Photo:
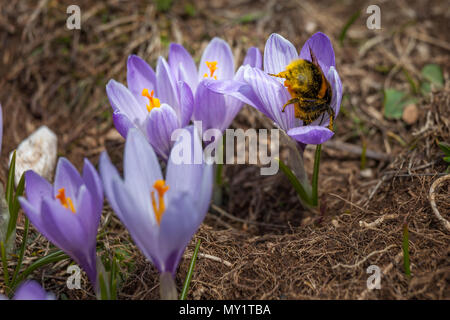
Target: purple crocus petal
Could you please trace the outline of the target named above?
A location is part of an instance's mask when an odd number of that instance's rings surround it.
[[[194,107],[194,97],[192,91],[190,87],[187,83],[183,82],[179,82],[178,88],[179,102],[180,100],[181,116],[180,121],[181,127],[184,127],[189,124],[190,119],[191,119]]]
[[[169,204],[172,202],[173,197],[186,193],[192,201],[196,209],[192,214],[203,212],[208,208],[212,190],[212,165],[205,163],[202,159],[203,152],[201,140],[197,130],[193,125],[187,128],[191,134],[191,145],[182,147],[191,149],[191,158],[189,163],[180,163],[174,162],[175,153],[177,152],[179,144],[185,143],[184,139],[178,139],[173,149],[167,165],[166,183],[170,188],[170,192],[167,193],[167,200]],[[196,162],[196,159],[201,160]]]
[[[244,82],[244,77],[245,69],[250,68],[250,66],[241,66],[237,72],[234,80],[225,80],[209,81],[205,81],[205,86],[212,91],[215,92],[226,95],[229,95],[238,99],[244,103],[250,105],[264,113],[265,109],[258,97],[255,93],[252,88],[248,83]],[[269,115],[265,112],[266,116]]]
[[[76,214],[85,233],[84,246],[79,248],[76,254],[77,262],[81,265],[88,275],[90,281],[95,285],[97,280],[96,259],[96,238],[101,215],[101,207],[99,211],[91,194],[88,190],[86,186],[83,185],[80,189],[77,201],[77,210]]]
[[[108,199],[109,203],[113,210],[117,213],[119,208],[116,202],[115,197],[113,197],[113,189],[112,191],[113,180],[121,180],[120,176],[116,168],[112,163],[106,151],[101,153],[99,163],[99,169],[103,184],[104,191]]]
[[[101,212],[103,205],[103,189],[100,177],[94,167],[88,159],[84,159],[83,175],[82,178],[91,195],[94,206],[94,212]]]
[[[219,129],[223,127],[223,122],[225,118],[226,114],[226,109],[227,107],[225,97],[221,94],[211,91],[207,86],[208,80],[203,80],[198,86],[195,95],[195,102],[194,106],[193,119],[198,121],[202,121],[202,130],[205,131],[210,128]]]
[[[261,70],[254,68],[246,68],[244,76],[245,81],[250,85],[261,102],[260,111],[276,122],[281,129],[287,131],[291,128],[299,125],[300,121],[295,118],[293,105],[287,106],[284,112],[282,112],[282,108],[285,102],[286,102],[291,98],[286,88],[280,83],[272,77],[268,75]]]
[[[55,296],[51,293],[47,293],[36,281],[29,280],[22,283],[17,289],[13,298],[13,300],[55,300]]]
[[[171,106],[176,110],[179,110],[178,92],[175,80],[172,75],[171,71],[165,59],[160,56],[157,63],[157,69],[156,73],[157,83],[156,97],[160,99],[161,103],[166,103]]]
[[[77,198],[77,193],[79,189],[84,182],[76,168],[65,158],[61,157],[58,161],[55,175],[54,190],[54,196],[56,196],[60,189],[64,188],[66,196],[73,199]]]
[[[42,223],[40,231],[48,240],[68,254],[74,260],[85,270],[90,280],[94,287],[96,286],[96,276],[95,260],[95,249],[96,234],[89,236],[88,231],[78,215],[80,213],[74,213],[64,207],[57,201],[47,198],[43,200],[41,209],[42,215]],[[80,209],[85,209],[81,207]]]
[[[76,213],[86,232],[90,240],[93,240],[93,243],[95,243],[95,238],[97,234],[98,226],[100,222],[101,210],[103,208],[98,209],[98,203],[94,199],[92,195],[84,184],[80,189],[78,197],[76,203]]]
[[[136,198],[123,183],[118,179],[113,179],[111,188],[112,194],[107,196],[109,199],[113,199],[117,205],[116,213],[129,232],[136,245],[145,256],[154,264],[157,269],[161,271],[161,264],[158,255],[158,244],[157,240],[159,229],[153,211],[149,207],[145,208],[141,207],[137,201],[132,201]],[[150,192],[148,195],[148,201],[150,204]]]
[[[260,50],[256,47],[252,47],[248,49],[246,56],[244,59],[243,65],[249,65],[256,68],[262,69],[262,56]]]
[[[23,197],[19,197],[19,202],[23,210],[27,216],[28,218],[35,227],[36,229],[41,230],[42,228],[42,219],[40,211],[41,205],[39,202],[38,206],[34,206],[36,205],[30,203],[27,199]]]
[[[154,71],[149,64],[137,55],[129,55],[127,62],[127,84],[128,88],[141,104],[146,102],[144,97],[142,97],[142,90],[145,88],[149,90],[149,92],[156,89],[156,75]]]
[[[310,125],[306,126],[303,126],[290,129],[287,134],[296,140],[304,144],[322,144],[328,140],[334,135],[333,131],[329,130],[329,129],[322,126],[317,126]]]
[[[232,79],[234,75],[234,61],[233,57],[232,52],[228,44],[223,40],[219,38],[213,38],[204,51],[200,61],[198,77],[199,81],[203,81],[205,73],[209,78],[210,74],[210,71],[205,62],[217,62],[217,69],[214,74],[219,80],[223,80]]]
[[[146,117],[147,113],[146,109],[145,104],[139,104],[134,95],[123,85],[114,80],[110,80],[106,87],[107,95],[114,111],[119,111],[127,116],[131,123],[135,124],[136,126],[140,126],[143,122]]]
[[[271,34],[266,43],[264,51],[264,71],[267,73],[277,74],[282,71],[286,69],[286,66],[294,60],[298,59],[298,55],[297,51],[290,41],[278,34],[274,33]],[[284,81],[280,79],[276,81]]]
[[[183,252],[192,237],[197,230],[204,216],[197,215],[193,215],[196,209],[189,198],[188,194],[181,194],[176,198],[174,198],[162,216],[159,235],[159,253],[158,255],[162,264],[162,268],[161,272],[171,272],[174,276]]]
[[[133,127],[136,127],[125,114],[117,110],[113,112],[113,120],[115,127],[122,137],[126,138],[129,129]]]
[[[335,56],[333,48],[330,40],[327,35],[321,32],[317,32],[307,40],[303,46],[299,56],[302,59],[306,60],[311,61],[310,48],[318,60],[320,66],[325,75],[327,75],[328,71],[331,66],[335,67]]]
[[[170,106],[166,104],[162,104],[160,108],[154,108],[150,113],[147,122],[147,134],[149,141],[153,147],[155,151],[163,160],[167,161],[170,151],[171,147],[173,143],[171,139],[172,134],[176,129],[180,128],[180,125],[177,116],[175,112]]]
[[[116,169],[112,164],[106,152],[101,154],[100,163],[100,170],[105,190],[106,195],[110,204],[114,211],[125,226],[129,231],[132,238],[135,243],[145,256],[160,270],[160,265],[159,260],[154,256],[157,252],[157,233],[159,229],[153,211],[150,207],[150,190],[147,190],[147,203],[142,203],[136,199],[137,195],[134,192],[129,190],[121,179]],[[144,148],[141,152],[148,152],[148,148]],[[137,167],[134,169],[138,172],[141,168]],[[131,133],[129,139],[135,137]],[[155,157],[154,153],[148,157]],[[142,182],[136,182],[137,184],[142,185]],[[134,128],[131,132],[136,131]]]
[[[42,197],[49,197],[49,198],[53,197],[53,188],[50,183],[35,172],[31,170],[25,171],[25,190],[27,199],[31,206],[39,207],[41,202]]]
[[[128,134],[125,146],[124,157],[124,168],[125,186],[137,201],[139,206],[145,210],[150,211],[151,204],[150,201],[150,191],[153,190],[154,181],[163,179],[158,160],[153,149],[141,132],[135,129],[131,129]],[[155,112],[153,109],[151,113]]]
[[[330,67],[330,68],[327,75],[327,79],[331,85],[332,87],[332,97],[331,106],[333,109],[335,113],[335,119],[340,111],[340,107],[342,99],[342,83],[338,74],[335,68],[334,67]]]
[[[183,46],[179,44],[171,43],[169,48],[168,61],[170,67],[177,81],[183,81],[187,83],[194,92],[198,82],[197,76],[198,78],[197,68],[194,61],[192,57],[188,52]],[[183,72],[180,71],[183,70]]]

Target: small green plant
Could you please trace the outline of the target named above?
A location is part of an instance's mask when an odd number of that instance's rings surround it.
[[[447,163],[449,164],[447,167],[446,172],[446,173],[450,173],[450,149],[450,144],[443,142],[438,142],[438,145],[443,152],[444,152],[444,156],[443,160]]]

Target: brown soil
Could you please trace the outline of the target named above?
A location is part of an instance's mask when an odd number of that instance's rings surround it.
[[[112,78],[125,83],[127,55],[137,53],[153,65],[159,55],[167,56],[168,42],[181,42],[198,60],[204,47],[213,36],[222,37],[229,42],[238,61],[242,62],[247,46],[257,46],[262,49],[269,34],[277,31],[299,47],[313,33],[320,30],[330,35],[335,48],[337,68],[343,81],[345,94],[332,143],[323,147],[319,186],[322,207],[319,213],[303,209],[294,191],[282,173],[268,177],[260,176],[258,166],[226,165],[223,204],[213,207],[189,246],[178,270],[177,283],[181,288],[196,241],[201,238],[202,243],[188,298],[195,299],[450,299],[450,231],[434,216],[429,199],[430,185],[444,173],[447,167],[436,141],[450,142],[450,39],[447,31],[450,14],[446,1],[391,1],[381,3],[382,30],[367,30],[365,10],[371,1],[346,1],[333,4],[323,1],[250,1],[242,0],[176,1],[166,13],[148,1],[76,1],[82,11],[82,31],[71,31],[65,28],[66,8],[75,1],[40,1],[36,3],[11,0],[2,2],[0,10],[0,101],[3,107],[4,127],[1,180],[6,182],[7,156],[20,142],[41,125],[46,125],[56,132],[59,138],[58,152],[80,167],[85,156],[97,163],[99,155],[106,148],[115,164],[121,166],[123,141],[113,127],[104,84]],[[121,282],[119,292],[120,299],[158,299],[158,274],[132,243],[127,232],[109,208],[105,207],[102,226],[108,223],[106,234],[99,243],[99,252],[105,256],[115,252],[121,254]],[[401,120],[386,120],[383,115],[383,87],[410,91],[407,73],[417,84],[421,79],[420,70],[427,63],[438,63],[444,72],[445,86],[425,96],[417,95],[418,121],[409,125]],[[87,284],[82,290],[70,291],[65,286],[67,260],[35,272],[33,277],[61,298],[79,299],[93,298],[92,291]],[[253,109],[245,107],[232,124],[236,128],[264,128],[271,124]],[[26,254],[25,265],[49,251],[50,244],[34,231]],[[436,206],[443,217],[450,219],[449,184],[447,180],[436,188]],[[405,276],[403,265],[402,237],[405,222],[408,226],[412,277]],[[380,290],[367,291],[367,268],[376,264],[383,272]],[[361,171],[361,155],[349,153],[339,142],[358,147],[365,145],[378,156],[367,157],[366,170]],[[358,9],[362,13],[351,26],[341,47],[338,40],[342,27]],[[304,157],[308,173],[311,174],[314,149],[308,146]]]

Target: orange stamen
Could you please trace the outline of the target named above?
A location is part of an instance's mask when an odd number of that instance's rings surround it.
[[[76,213],[73,203],[70,197],[66,197],[65,192],[65,188],[62,188],[58,190],[58,193],[55,198],[60,200],[61,205],[66,208],[71,210],[74,213]]]
[[[214,74],[217,69],[217,61],[211,61],[213,62],[207,61],[205,62],[207,66],[210,71],[210,73],[209,77],[214,78],[216,80],[217,80],[217,76],[214,75]],[[208,75],[206,72],[204,75],[205,78],[209,76]]]
[[[162,217],[163,214],[165,210],[164,195],[169,189],[169,186],[166,185],[164,180],[157,180],[154,184],[153,186],[156,191],[158,194],[158,200],[159,208],[158,206],[155,197],[155,192],[151,190],[151,199],[153,208],[157,222],[160,224]]]
[[[146,97],[149,99],[149,103],[150,104],[146,105],[148,112],[152,112],[150,111],[154,108],[159,108],[161,104],[159,99],[155,97],[154,96],[154,90],[151,91],[151,93],[149,93],[149,90],[145,88],[142,91],[142,96]]]

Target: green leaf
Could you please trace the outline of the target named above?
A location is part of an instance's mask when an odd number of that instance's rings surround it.
[[[48,264],[57,262],[70,258],[70,257],[61,250],[57,250],[35,261],[29,266],[18,276],[16,281],[15,284],[16,285],[20,283],[34,271]],[[14,289],[14,287],[11,288]]]
[[[359,10],[353,14],[346,23],[342,29],[339,37],[339,41],[342,47],[342,45],[345,39],[347,32],[350,27],[359,17],[361,13],[361,11]]]
[[[275,158],[279,163],[280,168],[286,176],[296,191],[301,200],[306,204],[310,206],[314,206],[311,197],[303,186],[291,170],[290,168],[285,165],[281,159],[277,158]]]
[[[442,151],[443,151],[446,156],[450,156],[450,144],[449,144],[445,142],[438,142],[438,145]]]
[[[6,243],[8,244],[9,240],[13,233],[15,233],[17,222],[18,214],[20,207],[19,200],[18,198],[23,195],[25,183],[25,175],[23,174],[21,178],[17,187],[17,189],[12,201],[12,205],[10,207],[10,214],[6,236]]]
[[[16,152],[14,150],[13,155],[10,164],[10,168],[9,168],[7,184],[6,191],[6,200],[8,204],[9,208],[10,213],[12,209],[12,200],[14,191],[14,187],[15,181],[14,182],[15,172]]]
[[[173,0],[155,0],[157,9],[157,11],[162,12],[167,12],[171,8]]]
[[[442,87],[444,83],[443,74],[441,69],[439,65],[435,64],[428,64],[423,67],[423,68],[421,72],[422,75],[426,80],[440,88],[441,87]]]
[[[180,300],[186,300],[187,293],[189,289],[190,284],[197,257],[201,242],[200,238],[197,242],[190,264],[188,272],[186,276],[182,291],[180,298]]]
[[[408,104],[413,103],[417,100],[411,98],[404,93],[395,89],[387,89],[384,93],[384,114],[387,119],[400,119],[402,116],[404,107]]]

